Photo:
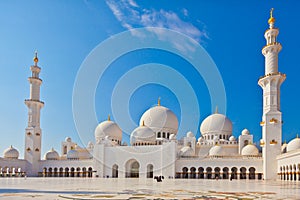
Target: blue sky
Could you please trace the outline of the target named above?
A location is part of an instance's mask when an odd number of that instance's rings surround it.
[[[35,49],[39,52],[39,64],[42,69],[40,76],[43,80],[41,91],[41,100],[45,101],[45,106],[42,111],[41,125],[43,130],[42,145],[43,154],[52,147],[60,151],[60,143],[67,135],[81,145],[94,137],[94,126],[86,133],[77,133],[72,111],[72,97],[74,85],[79,69],[86,58],[95,47],[118,33],[129,30],[134,34],[133,28],[154,27],[166,28],[187,35],[199,43],[211,57],[218,69],[225,87],[226,95],[226,108],[220,108],[221,113],[226,113],[233,123],[233,135],[238,136],[244,128],[248,128],[255,136],[255,142],[261,138],[261,128],[259,124],[262,112],[262,92],[257,83],[258,78],[264,73],[264,59],[260,49],[266,44],[263,35],[268,26],[267,22],[270,8],[275,7],[276,26],[280,28],[278,40],[283,46],[279,59],[279,70],[287,74],[287,78],[281,88],[281,108],[283,112],[283,140],[289,141],[299,132],[298,113],[300,111],[298,79],[299,70],[298,63],[300,41],[297,37],[300,30],[300,15],[299,10],[300,2],[296,0],[284,1],[223,1],[219,0],[207,1],[196,0],[184,1],[147,1],[129,0],[115,1],[111,0],[95,1],[15,1],[0,1],[0,36],[1,40],[0,51],[0,67],[3,75],[0,80],[1,102],[0,107],[1,133],[0,152],[12,144],[23,154],[24,144],[24,131],[27,124],[27,109],[23,100],[29,97],[29,85],[26,78],[30,75],[29,66],[33,63],[32,59]],[[215,106],[211,101],[207,85],[202,76],[198,74],[187,60],[171,52],[155,49],[141,49],[122,55],[109,66],[99,81],[95,95],[95,110],[98,121],[106,120],[108,114],[112,114],[111,99],[112,91],[122,76],[138,66],[150,63],[157,63],[168,66],[184,77],[190,83],[199,103],[200,121],[195,121],[192,114],[186,116],[192,127],[198,127],[203,119],[211,113]],[[156,104],[157,98],[161,97],[162,105],[171,108],[181,120],[183,104],[176,93],[166,86],[155,83],[143,85],[133,92],[130,98],[124,100],[129,102],[128,111],[133,123],[138,123],[140,117],[144,111]],[[167,75],[164,67],[161,71],[153,71],[171,80],[176,76]],[[150,71],[146,71],[136,79],[144,79]],[[118,105],[123,107],[123,98],[118,98]],[[121,119],[126,116],[112,116],[113,119]],[[120,43],[112,47],[117,49],[124,44]],[[176,87],[181,88],[180,82],[174,81]],[[128,141],[128,133],[124,133],[124,139]],[[185,96],[188,101],[192,96]]]

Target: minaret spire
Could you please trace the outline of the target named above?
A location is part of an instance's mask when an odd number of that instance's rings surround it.
[[[280,110],[280,85],[285,81],[286,76],[278,71],[278,55],[282,48],[281,44],[277,41],[277,37],[279,33],[279,29],[274,27],[275,19],[273,16],[273,7],[270,12],[270,17],[268,21],[269,25],[269,29],[266,30],[264,36],[266,40],[266,44],[261,51],[265,58],[265,75],[259,78],[258,84],[262,87],[263,91],[263,109],[262,122],[260,123],[262,127],[262,141],[263,171],[263,175],[265,180],[277,178],[277,162],[276,157],[280,154],[281,150],[282,136],[282,114]]]
[[[275,19],[273,16],[273,14],[274,8],[271,8],[270,13],[270,17],[268,21],[268,22],[270,26],[270,28],[273,28],[276,20]]]
[[[38,60],[38,53],[36,49],[35,54],[35,55],[33,59],[34,63],[34,66],[37,66]]]
[[[41,141],[42,131],[40,127],[40,109],[44,106],[44,102],[40,101],[40,87],[43,81],[39,78],[39,74],[42,69],[37,65],[38,61],[37,53],[36,51],[33,59],[34,63],[30,68],[32,74],[28,79],[30,86],[30,98],[25,100],[25,103],[28,108],[28,123],[27,127],[25,131],[25,150],[24,154],[25,160],[27,160],[29,164],[27,170],[29,175],[33,176],[37,176],[39,168],[39,161],[41,158]]]

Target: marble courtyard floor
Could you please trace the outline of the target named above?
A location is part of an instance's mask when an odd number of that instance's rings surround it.
[[[214,180],[192,179],[166,179],[161,182],[157,182],[151,179],[111,179],[89,178],[0,178],[0,199],[77,199],[300,199],[300,181],[273,181],[251,180]]]

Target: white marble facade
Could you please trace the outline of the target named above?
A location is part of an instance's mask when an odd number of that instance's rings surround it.
[[[40,87],[43,81],[38,77],[41,69],[38,65],[37,53],[34,58],[34,65],[30,67],[32,74],[29,78],[30,88],[30,98],[24,101],[28,108],[28,124],[25,133],[24,159],[20,159],[18,150],[12,146],[5,150],[3,155],[0,159],[0,176],[26,176],[63,177],[84,177],[127,178],[131,177],[150,178],[157,176],[164,176],[164,178],[188,178],[211,179],[267,179],[300,180],[300,141],[298,137],[287,143],[282,144],[282,123],[280,105],[280,87],[286,76],[278,71],[278,54],[281,49],[281,45],[277,40],[278,30],[275,26],[275,18],[271,15],[268,28],[265,33],[266,45],[262,50],[265,60],[265,75],[259,78],[259,84],[263,90],[263,112],[261,124],[262,128],[262,138],[260,142],[262,153],[255,144],[250,130],[244,129],[237,138],[232,135],[233,124],[224,114],[216,112],[210,115],[201,123],[200,130],[201,135],[197,139],[194,133],[188,131],[182,139],[177,137],[179,123],[176,115],[169,109],[161,105],[160,100],[157,105],[146,111],[140,119],[140,126],[132,131],[129,145],[122,141],[122,129],[108,117],[106,121],[101,122],[95,129],[95,143],[91,142],[85,147],[79,147],[69,136],[61,144],[60,152],[54,149],[49,150],[41,159],[41,142],[42,130],[40,126],[40,111],[44,104],[40,99]]]

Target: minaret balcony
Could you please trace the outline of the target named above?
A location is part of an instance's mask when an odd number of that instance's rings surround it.
[[[39,100],[31,99],[25,99],[25,103],[27,106],[33,104],[37,104],[41,106],[42,108],[44,106],[44,102]]]
[[[274,27],[272,28],[268,28],[270,29],[265,30],[265,33],[269,31],[274,31],[275,30],[279,32],[279,29]]]
[[[37,77],[28,77],[28,81],[31,83],[35,82],[41,84],[42,83],[42,79],[41,79]]]
[[[280,75],[284,77],[286,77],[286,74],[279,72],[275,72],[277,73],[270,73],[263,76],[260,76],[259,80],[264,78],[267,77],[271,76]]]
[[[265,57],[267,53],[274,52],[279,53],[279,52],[282,48],[281,44],[278,42],[272,42],[272,43],[265,45],[262,49],[262,53]]]

